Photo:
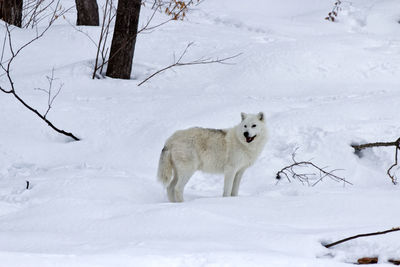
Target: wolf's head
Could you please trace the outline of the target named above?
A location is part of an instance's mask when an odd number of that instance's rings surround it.
[[[264,115],[261,111],[257,114],[247,114],[242,112],[241,115],[242,120],[240,124],[236,127],[236,131],[237,136],[241,142],[245,144],[264,143],[266,139],[266,128],[264,119]]]

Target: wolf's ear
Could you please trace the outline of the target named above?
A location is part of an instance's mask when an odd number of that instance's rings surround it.
[[[260,121],[264,121],[264,113],[263,112],[259,112],[257,115],[257,116]]]
[[[246,119],[247,115],[246,113],[242,112],[241,113],[241,117],[242,121]]]

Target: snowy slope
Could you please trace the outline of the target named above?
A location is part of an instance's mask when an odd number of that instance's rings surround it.
[[[389,258],[400,258],[400,233],[356,240],[327,250],[321,244],[359,233],[388,229],[399,225],[400,187],[392,185],[385,171],[393,163],[394,148],[368,150],[362,159],[355,156],[349,144],[353,142],[393,141],[399,137],[400,91],[400,2],[396,0],[356,0],[344,3],[336,24],[324,20],[334,1],[308,0],[264,1],[206,0],[190,12],[186,21],[172,22],[149,34],[138,37],[131,80],[90,80],[96,49],[88,38],[74,29],[64,20],[60,20],[43,38],[26,49],[17,60],[12,72],[18,92],[30,103],[44,112],[47,103],[46,94],[33,88],[47,86],[46,76],[55,68],[55,75],[64,86],[48,117],[60,127],[82,137],[81,142],[70,142],[54,132],[8,95],[0,94],[0,266],[327,266],[345,266],[363,256],[379,256],[382,263]],[[184,204],[168,203],[164,190],[155,177],[159,154],[166,138],[176,130],[193,126],[228,128],[239,122],[241,112],[256,112],[265,111],[270,139],[259,160],[246,172],[237,198],[221,198],[223,182],[222,176],[196,173],[186,187]],[[349,186],[327,180],[315,187],[302,186],[299,182],[275,181],[275,173],[291,161],[291,155],[297,147],[297,160],[312,160],[319,165],[342,169],[339,174],[355,185]],[[203,65],[178,68],[164,72],[137,88],[138,83],[158,69],[172,63],[174,53],[179,55],[190,41],[195,43],[186,56],[188,61],[202,57],[220,58],[241,53],[232,65]],[[21,44],[33,35],[33,31],[15,29],[13,33],[15,44]],[[83,27],[84,31],[96,39],[100,30],[96,27]],[[152,12],[144,7],[141,19],[142,25]],[[74,11],[65,16],[71,22],[75,21]],[[24,190],[26,180],[30,180],[31,190]],[[166,18],[159,13],[155,21],[162,21]],[[73,5],[74,1],[65,1],[64,6]]]

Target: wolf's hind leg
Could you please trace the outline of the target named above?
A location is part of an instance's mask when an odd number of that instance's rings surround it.
[[[178,174],[178,178],[179,176],[177,183],[175,187],[175,201],[178,202],[183,202],[184,200],[183,196],[184,188],[187,183],[191,177],[194,173],[194,171],[192,170],[187,170],[183,171],[180,171]]]
[[[168,186],[167,187],[167,192],[168,198],[170,202],[176,202],[175,195],[175,188],[178,181],[178,177],[175,170],[174,171],[174,175],[172,180]]]

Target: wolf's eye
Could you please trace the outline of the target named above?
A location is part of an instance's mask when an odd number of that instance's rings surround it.
[[[253,123],[252,128],[255,128],[257,126],[254,124]]]
[[[244,125],[245,128],[247,128],[247,125]]]

